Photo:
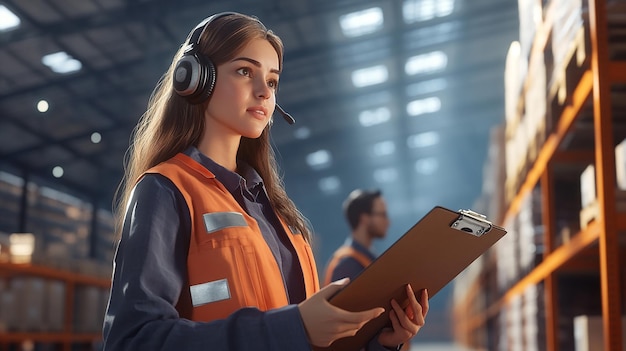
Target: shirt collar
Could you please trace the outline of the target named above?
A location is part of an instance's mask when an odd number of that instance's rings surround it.
[[[358,242],[351,237],[353,236],[351,236],[346,239],[345,245],[353,247],[357,251],[366,255],[371,259],[375,259],[375,254],[363,245]]]
[[[262,179],[256,170],[243,161],[239,160],[237,162],[238,167],[243,175],[243,178],[240,174],[231,171],[227,169],[215,162],[207,156],[203,154],[194,146],[191,146],[183,153],[202,165],[215,175],[216,179],[224,185],[228,191],[232,193],[239,187],[245,187],[249,190],[263,184]]]

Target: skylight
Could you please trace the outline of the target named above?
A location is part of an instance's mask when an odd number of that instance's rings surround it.
[[[352,81],[354,86],[358,88],[369,86],[382,83],[388,80],[388,71],[386,65],[378,65],[370,67],[356,70],[352,72]]]
[[[371,147],[371,153],[373,157],[387,156],[390,155],[394,154],[396,149],[395,145],[393,141],[387,140],[388,141],[384,141],[376,143]]]
[[[81,62],[75,59],[63,51],[54,53],[43,56],[42,63],[50,68],[53,72],[62,74],[66,74],[74,72],[80,70],[82,66]]]
[[[0,5],[0,31],[9,31],[19,27],[21,22],[18,16],[17,16],[4,5]]]
[[[328,194],[332,194],[336,193],[340,190],[341,186],[341,183],[339,178],[335,176],[329,176],[331,177],[326,177],[319,180],[318,185],[319,189],[324,193]]]
[[[307,164],[313,169],[318,170],[328,168],[332,163],[332,157],[329,151],[325,150],[319,150],[314,152],[307,155],[306,160]]]
[[[368,127],[384,123],[391,119],[391,114],[390,110],[386,107],[380,107],[376,109],[367,110],[360,112],[359,116],[359,120],[360,124],[364,127]]]
[[[427,157],[429,158],[425,158],[417,160],[415,164],[415,169],[417,173],[425,175],[429,175],[434,173],[438,168],[439,167],[439,163],[436,158],[432,157]]]
[[[411,116],[416,116],[428,113],[438,112],[441,108],[441,100],[437,97],[429,97],[423,99],[413,100],[407,104],[407,113]]]
[[[340,16],[339,20],[341,28],[345,36],[350,37],[356,37],[372,33],[380,30],[383,26],[384,22],[382,9],[379,6],[351,13]]]
[[[435,72],[442,71],[446,68],[448,59],[446,54],[441,51],[434,51],[429,53],[413,56],[407,59],[405,66],[405,72],[408,76],[419,74],[426,74]]]
[[[444,17],[450,15],[454,9],[454,0],[405,0],[403,4],[403,15],[405,22],[409,24],[411,23],[430,20],[436,17]]]
[[[432,146],[439,143],[440,138],[438,132],[429,131],[431,132],[425,132],[411,135],[407,139],[407,146],[410,148],[420,148],[425,147]]]
[[[310,128],[306,127],[300,127],[294,131],[294,138],[302,140],[310,138],[311,132]]]
[[[407,96],[414,96],[418,95],[431,94],[440,91],[445,90],[447,86],[447,78],[436,78],[434,79],[421,81],[411,84],[406,87],[406,92]]]
[[[380,183],[390,183],[396,181],[398,178],[398,173],[397,169],[390,167],[388,168],[383,168],[377,169],[373,172],[373,176],[374,180]]]

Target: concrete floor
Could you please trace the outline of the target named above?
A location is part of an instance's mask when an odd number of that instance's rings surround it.
[[[451,343],[413,343],[411,346],[410,351],[477,351],[475,350],[469,349],[462,346]]]

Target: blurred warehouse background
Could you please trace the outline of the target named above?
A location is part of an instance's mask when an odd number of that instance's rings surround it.
[[[519,38],[518,2],[507,0],[245,0],[216,1],[178,0],[0,0],[0,245],[6,255],[10,233],[32,233],[41,262],[69,270],[76,270],[76,260],[88,259],[95,264],[81,264],[83,272],[106,280],[114,248],[111,215],[112,197],[123,171],[123,160],[133,126],[145,110],[148,96],[191,29],[204,18],[221,11],[236,11],[255,15],[283,39],[286,53],[277,101],[298,121],[291,127],[278,118],[271,131],[288,192],[315,229],[315,253],[320,269],[349,233],[340,205],[349,192],[357,187],[381,189],[386,199],[392,225],[386,239],[375,244],[379,254],[436,204],[455,209],[474,208],[483,188],[483,173],[493,127],[504,121],[504,77],[506,56],[510,43]],[[448,287],[433,300],[427,327],[419,334],[417,342],[452,341]]]

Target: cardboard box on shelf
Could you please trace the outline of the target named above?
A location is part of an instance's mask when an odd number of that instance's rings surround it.
[[[602,316],[579,315],[574,318],[574,329],[575,351],[604,351],[603,326]],[[622,316],[622,336],[626,335],[626,316]],[[626,338],[622,337],[622,350],[626,350]]]
[[[580,179],[581,206],[583,209],[591,205],[595,202],[596,198],[595,166],[593,164],[589,164],[581,174]]]
[[[616,176],[617,184],[618,188],[622,190],[626,190],[626,139],[623,139],[615,148],[615,160]]]

